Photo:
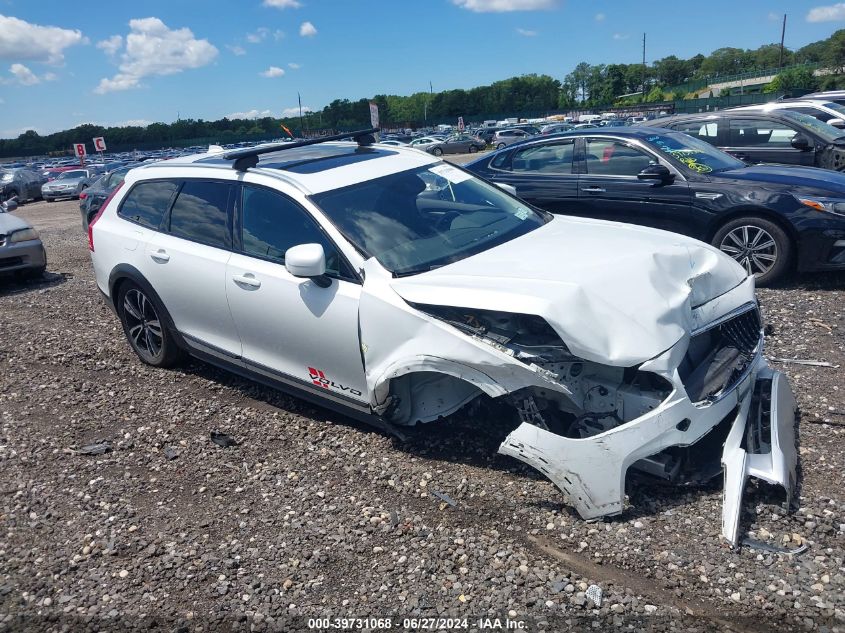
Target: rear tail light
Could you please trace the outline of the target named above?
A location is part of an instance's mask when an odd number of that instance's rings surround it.
[[[87,198],[87,193],[83,192],[81,192],[78,199],[83,200]]]
[[[103,203],[95,215],[88,224],[88,246],[90,251],[94,253],[93,228],[95,224],[100,218],[112,200],[125,183],[122,180],[115,188]]]

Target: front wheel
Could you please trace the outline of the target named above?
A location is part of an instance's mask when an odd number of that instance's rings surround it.
[[[442,156],[443,152],[444,151],[440,148],[433,148],[432,153],[436,156]]]
[[[770,285],[783,276],[788,268],[793,252],[792,242],[787,234],[780,226],[765,218],[752,216],[734,219],[719,229],[712,240],[712,244],[731,257],[745,269],[748,275],[754,275],[758,286]]]
[[[183,355],[163,320],[164,308],[143,289],[131,282],[127,282],[119,288],[117,308],[129,344],[143,362],[156,367],[170,367],[178,363]]]
[[[469,153],[475,153],[478,151],[478,147],[474,145],[470,145],[469,148]]]

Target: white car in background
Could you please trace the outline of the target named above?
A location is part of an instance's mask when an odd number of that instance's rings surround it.
[[[630,467],[679,484],[711,478],[725,471],[724,536],[737,545],[742,489],[749,475],[784,486],[791,501],[796,484],[795,403],[785,376],[767,367],[753,277],[715,247],[675,234],[629,225],[548,214],[457,167],[422,152],[374,145],[370,130],[325,139],[184,157],[133,169],[89,226],[89,245],[99,288],[120,319],[129,344],[145,364],[170,367],[187,353],[397,433],[404,426],[436,422],[471,404],[501,403],[513,411],[513,429],[498,450],[538,469],[559,487],[582,517],[589,519],[623,512],[626,475]]]

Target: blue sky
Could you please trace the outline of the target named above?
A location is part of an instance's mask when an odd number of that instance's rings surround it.
[[[525,73],[545,73],[561,79],[581,60],[591,63],[636,62],[641,58],[641,33],[647,32],[647,60],[674,54],[683,58],[725,46],[751,48],[779,40],[782,14],[788,13],[786,46],[795,49],[845,27],[845,3],[793,0],[719,0],[661,3],[620,0],[161,0],[122,1],[60,0],[0,0],[0,137],[12,137],[29,128],[44,134],[88,122],[109,125],[175,120],[177,116],[210,119],[241,113],[282,115],[285,110],[296,107],[298,90],[304,106],[319,109],[334,98],[355,99],[380,93],[405,94],[428,89],[466,88]]]

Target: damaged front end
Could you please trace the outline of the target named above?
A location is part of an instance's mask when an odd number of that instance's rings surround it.
[[[658,355],[624,366],[576,356],[547,318],[518,312],[435,304],[409,286],[396,290],[405,297],[376,292],[380,299],[363,298],[362,307],[370,316],[382,311],[397,324],[391,331],[417,333],[390,341],[391,332],[382,329],[378,350],[365,343],[364,358],[375,411],[397,424],[427,422],[444,417],[483,394],[510,402],[518,414],[518,425],[502,443],[498,450],[539,470],[561,489],[569,502],[585,520],[621,513],[629,467],[677,484],[700,483],[725,472],[722,534],[736,547],[743,488],[748,476],[784,486],[789,504],[794,498],[797,458],[794,435],[795,402],[785,376],[768,368],[763,357],[762,323],[754,297],[753,278],[693,309],[679,341]],[[375,332],[367,332],[362,318],[362,341],[376,340]],[[591,323],[590,336],[597,337],[603,323]],[[368,283],[379,284],[378,275],[368,275]]]

